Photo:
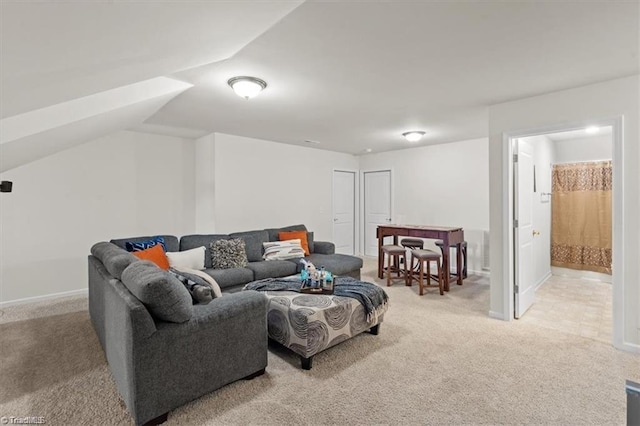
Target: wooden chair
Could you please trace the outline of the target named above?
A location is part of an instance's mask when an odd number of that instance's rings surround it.
[[[387,277],[387,286],[391,286],[392,274],[395,273],[397,274],[396,280],[401,278],[405,281],[405,285],[408,285],[408,278],[406,256],[406,251],[404,247],[396,245],[384,245],[381,247],[383,259],[382,266],[383,264],[383,278],[385,273]],[[405,264],[403,268],[399,265]],[[387,266],[384,265],[386,261]]]
[[[406,248],[411,250],[414,249],[424,249],[424,242],[422,239],[412,238],[405,238],[401,240],[401,245]],[[410,269],[417,271],[419,266],[417,262],[414,259],[412,254],[409,262],[411,266]]]
[[[440,295],[444,295],[444,287],[443,272],[441,266],[441,260],[442,256],[436,252],[431,250],[415,249],[411,251],[412,259],[417,259],[419,266],[417,271],[411,270],[409,277],[409,285],[411,285],[414,280],[418,281],[419,287],[419,293],[422,297],[424,288],[431,287],[439,287]],[[436,262],[437,268],[437,285],[431,283],[432,275],[431,277],[430,264],[432,262]],[[425,273],[427,284],[424,283]],[[425,269],[425,263],[426,265],[426,272]]]
[[[467,243],[468,242],[464,241],[460,244],[463,260],[462,275],[463,279],[467,279]],[[443,242],[444,241],[440,240],[435,241],[435,245],[439,247],[444,256],[443,246]],[[460,273],[458,265],[456,263],[456,273],[452,273],[451,275],[456,275],[456,276]],[[458,245],[453,245],[449,247],[458,250]],[[449,257],[452,259],[456,259],[457,257]],[[450,262],[450,264],[452,263],[454,262]]]

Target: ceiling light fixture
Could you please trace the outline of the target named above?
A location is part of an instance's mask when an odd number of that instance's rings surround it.
[[[228,84],[234,91],[238,95],[243,98],[247,100],[254,97],[267,87],[267,83],[263,80],[255,77],[245,76],[237,76],[239,77],[234,77],[228,80]]]
[[[422,137],[425,133],[424,131],[409,131],[402,134],[406,139],[407,141],[412,142],[418,142]]]
[[[586,128],[585,131],[588,134],[595,134],[599,132],[600,128],[596,126],[590,126]]]

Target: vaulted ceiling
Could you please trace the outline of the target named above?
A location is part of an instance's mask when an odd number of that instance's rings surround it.
[[[257,1],[227,2],[213,1],[156,1],[0,2],[1,134],[19,115],[34,120],[50,108],[67,108],[65,127],[77,119],[73,112],[94,96],[163,76],[187,84],[167,95],[167,89],[121,100],[122,118],[115,121],[112,108],[109,126],[97,126],[76,139],[89,140],[122,127],[191,137],[220,132],[303,145],[305,140],[317,141],[314,147],[357,154],[367,149],[381,151],[411,147],[399,134],[416,128],[427,132],[421,144],[441,143],[486,136],[488,105],[639,73],[639,2],[495,2],[491,1],[467,2],[399,1],[395,2]],[[267,90],[248,102],[233,94],[225,81],[236,75],[253,75],[268,81]],[[148,102],[151,98],[164,100],[134,117],[125,113],[137,102]],[[3,136],[0,154],[14,156],[22,145]],[[42,146],[37,156],[23,155],[0,170],[10,168],[53,151]]]

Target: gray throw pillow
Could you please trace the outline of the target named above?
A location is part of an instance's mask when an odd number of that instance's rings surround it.
[[[201,277],[197,275],[177,270],[170,267],[169,272],[177,278],[185,287],[191,295],[194,304],[208,304],[215,296],[213,289],[210,284]]]
[[[230,239],[228,240],[220,240],[212,242],[210,246],[212,265],[212,269],[228,269],[245,267],[248,263],[247,256],[245,250],[245,242],[241,239]]]
[[[129,291],[143,303],[155,318],[170,322],[180,323],[188,321],[193,316],[193,309],[192,298],[185,286],[172,275],[148,260],[131,263],[122,273],[122,281]]]

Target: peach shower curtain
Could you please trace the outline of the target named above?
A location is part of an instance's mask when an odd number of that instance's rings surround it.
[[[551,262],[553,266],[611,274],[612,250],[612,164],[610,160],[600,162],[578,163],[554,165],[552,175],[552,217]]]

